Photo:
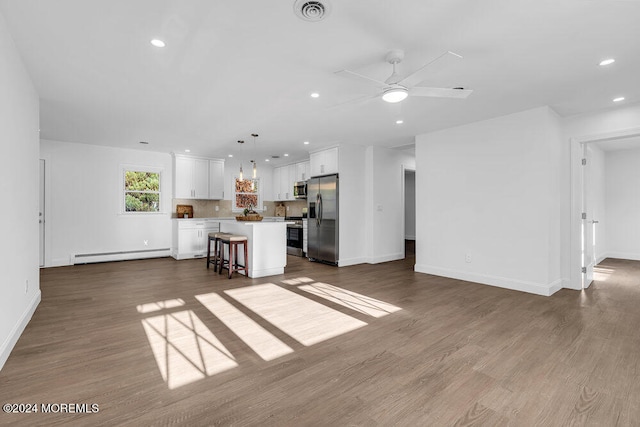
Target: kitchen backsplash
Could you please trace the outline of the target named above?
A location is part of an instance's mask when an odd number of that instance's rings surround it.
[[[176,210],[176,205],[189,205],[193,206],[194,214],[195,218],[231,217],[234,217],[240,213],[232,212],[232,204],[230,200],[204,200],[182,199],[172,199],[172,218],[177,217]],[[262,202],[267,210],[259,213],[263,216],[275,216],[275,206],[282,204],[289,208],[286,212],[286,216],[302,216],[302,209],[307,207],[306,200],[295,200],[297,201],[277,202]],[[216,205],[218,209],[216,212]]]

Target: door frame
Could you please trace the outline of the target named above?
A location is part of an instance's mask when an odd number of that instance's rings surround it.
[[[590,143],[601,142],[640,136],[640,127],[624,129],[603,133],[570,138],[571,202],[570,233],[570,261],[569,284],[567,288],[578,290],[583,290],[584,276],[581,270],[583,266],[582,263],[582,244],[583,234],[582,230],[583,220],[581,215],[584,204],[585,188],[585,184],[583,174],[582,159],[584,155],[586,145]]]

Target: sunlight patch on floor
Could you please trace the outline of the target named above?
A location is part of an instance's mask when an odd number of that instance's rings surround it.
[[[299,286],[300,289],[323,298],[359,312],[365,314],[378,318],[400,310],[401,308],[385,302],[347,290],[325,283],[318,282],[308,285]]]
[[[297,278],[284,280],[280,282],[282,283],[294,286],[300,285],[306,283],[314,282],[314,280],[310,278],[306,277],[299,277]]]
[[[368,324],[359,320],[271,283],[258,285],[224,291],[227,294],[305,346],[309,346],[328,339],[362,327]]]
[[[165,309],[180,307],[185,305],[185,301],[179,298],[173,299],[164,301],[149,303],[136,306],[138,313],[146,313],[158,311]]]
[[[170,390],[238,366],[233,356],[215,336],[191,310],[190,310],[144,318],[142,323],[161,374]]]
[[[269,361],[295,351],[288,346],[241,311],[216,293],[210,293],[196,296],[194,297],[221,321],[264,360]]]
[[[598,266],[594,267],[594,280],[601,281],[606,281],[614,272],[614,270],[612,269],[601,267],[596,267]]]

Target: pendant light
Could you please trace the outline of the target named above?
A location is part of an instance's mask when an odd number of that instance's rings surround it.
[[[243,175],[242,156],[242,149],[244,142],[243,140],[238,140],[237,142],[239,143],[241,148],[239,149],[241,150],[240,161],[239,180],[242,181],[244,180]]]
[[[253,164],[253,177],[254,179],[257,178],[257,163],[255,160],[251,160],[251,161]],[[250,135],[253,137],[254,143],[254,159],[256,158],[255,153],[256,155],[256,139],[259,135],[254,133]]]

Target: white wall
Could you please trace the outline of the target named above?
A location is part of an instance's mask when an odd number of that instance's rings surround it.
[[[612,151],[606,152],[605,161],[606,168],[605,191],[607,247],[607,256],[615,258],[640,260],[640,149]]]
[[[423,135],[416,137],[416,207],[420,215],[416,225],[416,271],[450,277],[546,295],[550,295],[562,286],[562,199],[566,190],[561,183],[564,154],[557,115],[546,106],[536,109]]]
[[[0,159],[0,198],[3,202],[0,212],[0,233],[3,243],[0,248],[0,365],[1,369],[40,301],[39,264],[38,198],[39,182],[38,134],[39,124],[39,100],[38,95],[25,69],[6,26],[4,18],[0,13],[0,95],[0,145],[2,152]]]
[[[92,145],[42,140],[40,146],[41,157],[45,159],[47,173],[46,210],[47,208],[45,266],[70,265],[75,254],[89,254],[167,249],[171,247],[172,160],[169,154]],[[122,165],[157,168],[161,171],[161,214],[122,214]],[[123,254],[122,259],[128,258]]]
[[[367,249],[364,243],[368,240],[365,216],[366,202],[365,190],[366,158],[366,148],[362,146],[344,144],[339,146],[339,259],[339,267],[367,262]]]
[[[415,240],[416,209],[415,192],[416,192],[415,179],[415,170],[407,170],[405,173],[405,189],[404,193],[405,201],[405,234],[404,238],[407,240]]]

